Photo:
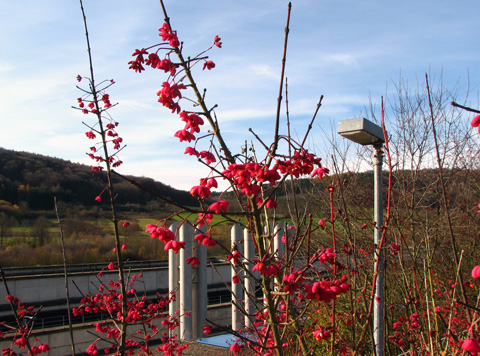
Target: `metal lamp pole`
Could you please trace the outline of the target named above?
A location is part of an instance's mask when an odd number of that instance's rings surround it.
[[[375,280],[375,290],[373,314],[373,335],[375,347],[374,356],[385,356],[385,336],[384,313],[384,288],[385,266],[385,259],[383,251],[379,246],[382,238],[383,214],[382,169],[383,161],[383,155],[382,146],[384,142],[384,134],[381,127],[363,118],[358,119],[344,120],[339,123],[338,133],[344,137],[356,143],[364,145],[372,145],[374,148],[373,158],[374,178],[374,220],[375,224],[374,233],[374,243],[376,247],[375,254],[374,272]]]
[[[385,262],[383,249],[379,248],[382,237],[383,215],[383,201],[382,176],[383,152],[379,144],[374,147],[373,159],[374,175],[374,219],[375,223],[374,232],[374,243],[376,246],[376,262],[374,266],[374,275],[376,275],[375,288],[375,295],[373,315],[373,333],[375,345],[375,356],[384,356],[385,344],[384,307],[384,280]]]

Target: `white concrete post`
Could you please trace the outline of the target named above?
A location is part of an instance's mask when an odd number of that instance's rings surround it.
[[[192,270],[191,265],[187,264],[186,259],[192,256],[192,250],[193,228],[185,222],[179,230],[178,241],[185,241],[185,248],[179,251],[180,259],[180,340],[193,340],[192,329],[192,317],[186,315],[187,313],[192,314]]]
[[[195,256],[200,261],[200,265],[193,267],[192,274],[192,295],[193,303],[192,307],[193,335],[193,339],[196,340],[203,336],[203,327],[205,323],[205,318],[207,317],[208,299],[207,272],[207,247],[203,245],[198,245],[195,249]],[[204,225],[200,230],[193,231],[193,235],[201,233],[205,233],[206,229]]]
[[[254,258],[255,254],[255,248],[252,235],[248,231],[247,229],[244,229],[243,234],[243,239],[245,264],[246,270],[251,272],[253,268],[252,258]],[[255,290],[256,286],[254,282],[250,278],[246,273],[244,281],[245,291],[245,309],[248,315],[253,315],[255,311],[255,306],[253,300],[255,300]],[[245,316],[245,327],[249,328],[254,326],[249,318]]]
[[[240,268],[237,267],[236,268],[232,260],[231,272],[231,276],[232,304],[232,330],[240,330],[243,324],[242,321],[242,315],[241,310],[234,304],[236,303],[240,304],[244,299],[243,295],[243,291],[241,283],[233,284],[233,278],[236,274],[240,280],[243,277],[241,271],[240,273]],[[231,242],[232,246],[236,246],[237,250],[243,255],[242,231],[242,227],[238,225],[234,225],[231,230]]]
[[[280,260],[283,258],[284,254],[284,244],[282,241],[282,237],[285,233],[284,228],[284,224],[285,223],[281,222],[275,227],[274,234],[274,241],[273,246],[274,244],[274,250],[277,254],[277,259]]]
[[[274,241],[273,243],[274,247],[274,251],[277,255],[276,258],[276,262],[279,262],[284,256],[284,244],[282,241],[282,237],[285,233],[284,228],[284,224],[285,223],[281,222],[275,226],[274,233]],[[274,280],[275,286],[275,290],[277,291],[280,289],[276,280]]]
[[[179,285],[179,255],[174,253],[172,250],[169,250],[168,254],[168,258],[169,265],[168,274],[169,292],[175,292],[175,301],[172,301],[169,305],[169,314],[172,318],[176,317],[176,313],[179,312],[180,307],[179,296],[180,292]],[[170,230],[175,234],[177,229],[179,225],[179,222],[175,222],[170,226]],[[174,334],[179,335],[180,331],[178,327],[170,331],[171,335],[170,336]]]

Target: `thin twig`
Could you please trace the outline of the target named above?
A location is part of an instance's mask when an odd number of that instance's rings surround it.
[[[270,157],[266,165],[269,166],[272,160],[275,155],[278,145],[280,118],[281,107],[283,88],[283,84],[285,72],[286,60],[287,48],[289,29],[290,16],[291,12],[292,4],[290,1],[288,5],[287,21],[285,29],[285,34],[283,54],[282,61],[281,75],[280,80],[279,93],[277,101],[277,107],[275,125],[275,130],[272,150],[270,152]]]
[[[61,222],[58,211],[57,201],[55,196],[54,198],[54,206],[58,224],[59,226],[62,248],[62,252],[64,273],[64,277],[66,294],[66,298],[67,312],[68,318],[69,332],[71,347],[72,356],[75,355],[75,346],[72,321],[70,301],[69,286],[69,282],[67,270],[65,242],[63,230]]]
[[[480,113],[480,110],[475,109],[465,106],[459,104],[454,101],[452,101],[451,104],[452,106],[460,108],[464,110],[476,113]]]

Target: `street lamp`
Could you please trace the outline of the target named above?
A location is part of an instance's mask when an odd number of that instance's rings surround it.
[[[378,247],[375,255],[379,262],[375,261],[374,272],[376,274],[374,308],[373,315],[373,334],[376,356],[384,356],[385,344],[384,305],[384,278],[385,266],[383,250],[378,248],[382,237],[383,215],[382,176],[383,152],[381,148],[384,142],[384,133],[381,127],[364,118],[357,118],[348,120],[340,121],[337,132],[343,137],[362,145],[372,145],[374,148],[373,158],[374,174],[374,220],[375,224],[374,235],[374,244]]]

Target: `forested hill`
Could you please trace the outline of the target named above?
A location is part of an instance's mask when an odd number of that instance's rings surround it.
[[[0,203],[3,207],[14,206],[31,210],[54,210],[54,197],[63,204],[72,207],[89,209],[96,206],[104,207],[109,203],[107,194],[104,193],[102,202],[95,201],[95,197],[102,192],[106,178],[106,174],[102,172],[93,172],[90,166],[73,163],[68,161],[32,153],[14,151],[0,148]],[[117,202],[121,210],[147,211],[160,208],[165,204],[150,194],[132,185],[128,182],[118,177],[114,177],[115,188],[117,195]],[[147,188],[180,204],[192,206],[198,206],[198,201],[185,191],[178,190],[149,178],[129,176],[134,180]]]

